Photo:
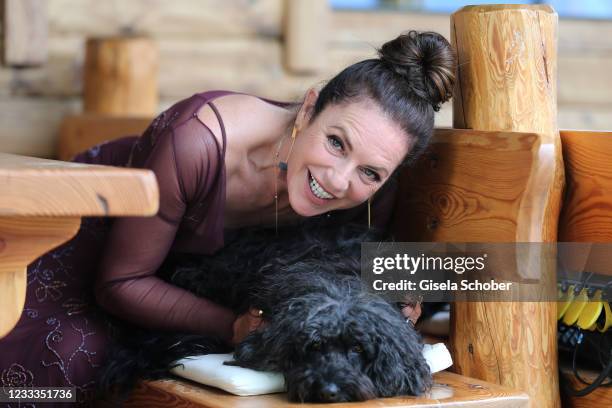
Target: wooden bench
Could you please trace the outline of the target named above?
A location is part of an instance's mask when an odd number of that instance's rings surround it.
[[[176,407],[229,408],[249,408],[312,407],[330,406],[342,408],[393,407],[405,407],[409,406],[424,407],[501,407],[505,408],[528,407],[529,400],[526,394],[501,386],[474,379],[467,378],[450,372],[442,372],[434,376],[435,384],[430,393],[421,397],[402,397],[382,399],[359,403],[309,404],[298,404],[288,403],[285,394],[275,394],[247,397],[237,397],[216,389],[192,383],[188,381],[171,379],[157,381],[143,382],[130,399],[124,406],[129,408],[146,407]]]
[[[559,222],[559,242],[579,242],[612,243],[612,132],[573,131],[561,131],[561,135],[567,183],[564,203]],[[600,387],[585,397],[568,396],[564,402],[566,407],[577,408],[599,406],[612,406],[612,387]],[[577,380],[570,368],[564,366],[560,372],[574,389],[583,389],[586,385]],[[592,382],[596,376],[593,372],[581,371],[583,377]],[[605,269],[593,271],[599,273],[609,273],[610,266],[606,265]]]
[[[147,170],[123,169],[64,162],[0,153],[0,311],[0,338],[6,335],[20,318],[25,300],[26,288],[26,266],[36,258],[73,237],[78,230],[82,216],[149,216],[157,213],[159,200],[157,184],[154,174]]]
[[[56,155],[59,160],[69,160],[77,154],[90,148],[102,142],[112,140],[120,137],[132,135],[140,135],[148,126],[153,118],[144,116],[142,117],[107,115],[103,114],[85,113],[86,114],[70,115],[66,116],[61,123]]]

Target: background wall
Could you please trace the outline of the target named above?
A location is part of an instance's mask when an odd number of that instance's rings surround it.
[[[160,53],[159,70],[160,111],[178,100],[200,91],[211,89],[231,89],[283,100],[298,99],[308,87],[320,83],[348,64],[375,55],[374,49],[385,41],[408,29],[438,31],[449,37],[449,15],[360,11],[334,11],[329,22],[327,49],[321,49],[321,58],[327,59],[327,68],[318,75],[300,76],[289,73],[283,67],[283,44],[282,40],[283,0],[116,0],[110,1],[88,0],[47,0],[48,36],[48,60],[43,66],[34,68],[14,68],[0,67],[0,151],[48,157],[54,157],[59,124],[65,114],[81,112],[82,71],[85,41],[87,37],[113,35],[128,31],[149,35],[157,41]],[[612,126],[612,21],[567,20],[561,19],[559,25],[559,120],[561,128],[596,129],[609,130]],[[447,103],[437,118],[437,126],[451,126],[451,106]]]

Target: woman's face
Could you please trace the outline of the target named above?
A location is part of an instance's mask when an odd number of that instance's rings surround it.
[[[297,117],[296,124],[298,131],[294,147],[288,162],[287,183],[289,201],[294,211],[303,216],[312,216],[332,210],[351,208],[363,203],[379,189],[393,172],[408,152],[410,143],[408,137],[400,127],[384,114],[377,104],[367,98],[354,102],[327,106],[311,123],[310,119],[317,96],[316,92],[310,90]]]

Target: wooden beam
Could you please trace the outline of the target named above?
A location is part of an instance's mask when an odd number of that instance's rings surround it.
[[[4,0],[3,60],[5,65],[17,67],[34,66],[43,64],[47,58],[47,0]]]
[[[531,193],[520,204],[516,234],[511,241],[522,242],[554,242],[557,237],[557,225],[564,180],[557,120],[556,86],[557,82],[557,14],[547,5],[496,5],[492,6],[466,6],[451,16],[451,39],[456,47],[459,60],[458,85],[454,100],[454,127],[474,130],[532,132],[542,135],[542,143],[536,154],[541,167],[530,183]],[[533,407],[559,407],[556,332],[556,303],[510,302],[456,302],[451,311],[451,341],[456,370],[461,373],[526,391]],[[543,262],[538,269],[539,277],[552,287],[556,286],[555,262]]]
[[[70,115],[64,118],[61,125],[57,153],[57,158],[61,160],[69,160],[79,153],[105,141],[112,140],[124,136],[137,135],[141,135],[151,122],[154,117],[126,117],[106,115],[90,114],[81,114],[79,115]]]

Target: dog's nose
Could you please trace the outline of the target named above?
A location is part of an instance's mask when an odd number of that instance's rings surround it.
[[[325,385],[324,385],[320,391],[320,395],[322,400],[325,402],[332,402],[336,401],[339,394],[339,389],[337,385],[333,383],[329,383]]]

